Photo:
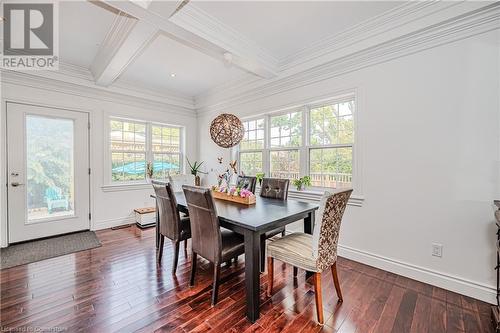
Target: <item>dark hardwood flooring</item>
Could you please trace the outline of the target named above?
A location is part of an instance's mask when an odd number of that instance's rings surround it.
[[[267,274],[261,275],[261,318],[253,325],[245,317],[244,276],[244,261],[241,256],[237,264],[221,269],[223,282],[220,288],[219,303],[214,307],[210,307],[210,298],[212,270],[208,262],[199,259],[198,273],[195,287],[189,287],[189,257],[181,250],[177,275],[171,275],[172,249],[170,243],[166,242],[163,262],[160,266],[156,265],[153,229],[141,231],[134,227],[118,230],[105,230],[97,232],[103,247],[0,271],[1,287],[0,315],[2,332],[9,330],[27,332],[34,329],[49,329],[53,332],[248,332],[429,332],[493,332],[488,304],[435,287],[342,258],[338,262],[339,276],[345,302],[338,304],[330,271],[323,274],[323,296],[325,326],[317,325],[312,281],[305,281],[305,273],[300,271],[297,280],[293,279],[292,267],[275,262],[274,295],[270,298],[266,298]]]

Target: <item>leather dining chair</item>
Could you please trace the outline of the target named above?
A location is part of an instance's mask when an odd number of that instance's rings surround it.
[[[184,240],[187,245],[187,240],[191,237],[190,222],[189,217],[185,216],[181,217],[177,207],[177,203],[171,183],[152,181],[152,183],[156,196],[157,205],[159,220],[159,229],[160,241],[158,255],[158,262],[161,262],[163,253],[164,241],[165,237],[169,238],[173,244],[174,250],[172,274],[176,273],[178,261],[180,242]]]
[[[261,187],[261,191],[260,196],[262,197],[285,201],[287,200],[289,185],[289,179],[270,178],[263,178]],[[267,232],[261,236],[261,272],[263,272],[265,267],[265,248],[266,240],[279,234],[285,237],[285,227],[281,227]]]
[[[184,185],[183,188],[191,221],[192,241],[192,261],[190,285],[194,286],[198,254],[199,255],[214,264],[212,299],[211,303],[213,307],[217,303],[221,264],[239,256],[244,253],[244,241],[243,236],[229,230],[220,227],[216,208],[212,194],[211,189]]]
[[[256,188],[257,179],[256,177],[248,176],[238,176],[237,181],[237,186],[241,188],[245,188],[255,194]]]
[[[272,296],[274,268],[274,258],[294,266],[294,274],[295,276],[297,267],[314,273],[313,279],[318,323],[324,324],[322,301],[321,274],[326,270],[331,269],[334,284],[339,301],[343,301],[336,265],[337,259],[337,248],[340,229],[342,218],[352,190],[350,189],[335,193],[325,192],[321,200],[319,209],[313,233],[313,235],[302,233],[293,233],[270,243],[267,248],[268,258],[268,286],[267,295]]]

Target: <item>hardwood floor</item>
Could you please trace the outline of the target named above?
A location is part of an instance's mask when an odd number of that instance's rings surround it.
[[[196,286],[189,288],[189,260],[182,249],[176,276],[172,276],[171,271],[173,249],[170,243],[166,241],[162,264],[156,265],[153,230],[141,231],[134,227],[118,230],[105,230],[97,232],[103,247],[0,271],[1,293],[0,309],[2,332],[10,330],[26,331],[30,328],[56,328],[57,332],[255,332],[443,332],[493,332],[488,304],[438,288],[342,258],[337,262],[344,302],[338,305],[331,272],[322,273],[325,326],[316,324],[316,318],[312,280],[306,281],[304,272],[299,270],[297,279],[293,279],[293,268],[275,261],[273,294],[271,298],[266,297],[267,275],[261,274],[261,318],[252,325],[245,317],[244,278],[244,261],[241,257],[237,264],[222,269],[218,305],[210,307],[212,269],[208,263],[199,258]]]

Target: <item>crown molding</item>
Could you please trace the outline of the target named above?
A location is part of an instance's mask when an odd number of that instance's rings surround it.
[[[335,47],[334,38],[328,39],[332,43],[329,51],[324,51],[325,55],[315,57],[312,53],[303,56],[304,60],[297,59],[289,61],[295,65],[280,72],[277,78],[269,80],[252,78],[224,84],[195,97],[195,104],[199,115],[209,112],[214,112],[307,85],[395,59],[492,30],[500,28],[500,3],[455,2],[413,2],[370,20],[364,22],[369,26],[364,30],[360,24],[353,29],[360,33],[353,33],[350,39],[346,37],[343,42],[344,47],[333,51]]]
[[[178,26],[214,44],[219,46],[231,54],[231,60],[225,59],[230,62],[246,61],[246,66],[241,67],[248,68],[253,68],[256,73],[263,77],[268,78],[275,77],[277,72],[278,60],[273,55],[249,38],[206,12],[191,2],[189,2],[178,12],[170,17],[169,20]]]
[[[123,83],[116,83],[111,87],[107,88],[95,85],[91,73],[85,68],[64,63],[61,63],[58,71],[31,71],[27,72],[3,70],[1,79],[2,83],[12,84],[68,94],[78,96],[140,107],[146,107],[160,111],[174,113],[182,115],[196,116],[192,98],[186,96],[174,94],[168,95],[149,91],[141,90]]]

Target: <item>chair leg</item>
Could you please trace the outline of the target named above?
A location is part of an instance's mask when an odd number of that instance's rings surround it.
[[[335,287],[337,295],[339,299],[339,302],[343,302],[343,298],[340,286],[337,270],[336,262],[331,266],[331,270]]]
[[[186,240],[188,239],[184,240],[184,250],[187,251],[188,244],[188,240]]]
[[[194,286],[195,282],[195,278],[197,262],[197,252],[196,254],[193,250],[192,254],[191,265],[190,287],[191,286]]]
[[[314,273],[313,280],[315,292],[315,300],[316,304],[317,318],[319,323],[322,324],[324,323],[323,312],[322,298],[321,279],[321,273]]]
[[[265,259],[266,259],[265,255],[266,240],[264,235],[262,235],[260,242],[260,271],[261,273],[265,271]]]
[[[163,253],[164,241],[165,236],[160,234],[159,237],[158,255],[157,260],[160,264],[161,262]]]
[[[175,241],[173,242],[174,250],[173,265],[172,270],[172,274],[175,274],[177,269],[179,253],[180,243],[179,241]]]
[[[274,259],[273,257],[269,257],[267,258],[268,266],[268,281],[267,296],[270,297],[272,296],[273,283],[274,275]]]
[[[298,274],[298,268],[294,266],[293,269],[293,274],[294,278],[296,278]]]
[[[216,263],[214,265],[213,288],[212,295],[212,300],[211,305],[214,306],[215,306],[217,302],[219,285],[220,281],[219,282],[220,274],[220,264]]]
[[[284,230],[281,234],[282,237],[285,237],[286,233],[286,230]]]

